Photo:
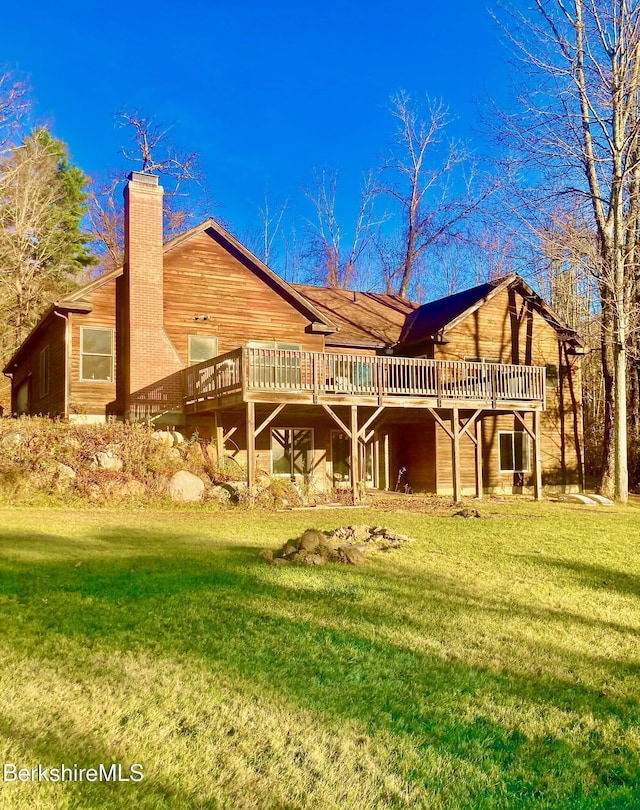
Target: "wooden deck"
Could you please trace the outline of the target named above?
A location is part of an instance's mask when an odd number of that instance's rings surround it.
[[[203,413],[245,402],[406,407],[450,408],[455,406],[473,408],[543,410],[545,400],[545,367],[430,360],[426,359],[302,351],[290,351],[244,347],[190,367],[184,370],[184,401],[186,413]]]

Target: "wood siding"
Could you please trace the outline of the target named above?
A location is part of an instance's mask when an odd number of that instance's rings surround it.
[[[98,416],[105,416],[107,404],[115,400],[117,367],[115,329],[116,324],[115,309],[115,296],[116,280],[112,279],[92,292],[90,298],[93,309],[89,314],[78,314],[74,313],[70,315],[71,329],[70,372],[69,387],[70,391],[69,408],[70,414]],[[80,377],[81,327],[92,327],[114,329],[114,374],[111,382],[81,381]]]
[[[302,349],[319,351],[324,347],[324,336],[304,332],[310,320],[299,312],[264,280],[220,244],[212,231],[199,234],[187,242],[164,254],[164,316],[165,328],[186,366],[188,359],[188,335],[210,335],[218,338],[218,353],[222,354],[245,345],[251,340],[266,340],[300,344]],[[206,316],[208,320],[199,320],[199,316]]]
[[[65,365],[65,341],[66,319],[52,313],[31,341],[29,351],[24,354],[24,358],[15,369],[12,380],[12,412],[17,413],[16,393],[25,382],[29,385],[29,414],[55,416],[64,415],[65,401],[64,375]],[[41,352],[47,345],[49,349],[49,389],[47,395],[41,396],[40,362]]]
[[[582,431],[580,363],[578,357],[568,354],[555,329],[514,289],[505,289],[446,333],[446,344],[434,346],[434,358],[460,360],[471,357],[499,360],[503,363],[516,363],[539,366],[554,366],[558,371],[557,384],[548,379],[546,389],[546,407],[541,417],[543,483],[546,487],[575,488],[581,484],[582,470]],[[522,476],[499,472],[497,443],[499,430],[520,430],[511,414],[497,416],[487,415],[483,417],[482,437],[484,466],[484,485],[487,490],[507,491],[522,481]],[[438,469],[449,487],[451,460],[444,453],[439,456]],[[463,483],[473,469],[471,458],[463,462]],[[524,487],[532,487],[533,474],[524,474]],[[527,422],[531,427],[534,423],[529,413]]]

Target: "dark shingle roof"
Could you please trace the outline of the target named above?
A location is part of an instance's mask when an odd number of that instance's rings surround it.
[[[304,284],[291,284],[293,288],[338,326],[338,333],[326,336],[327,345],[344,345],[380,347],[395,345],[400,339],[407,317],[417,309],[420,305],[398,296],[313,286]]]
[[[501,286],[515,277],[511,276],[500,278],[420,306],[406,320],[405,326],[399,341],[404,344],[415,344],[426,340],[434,336],[471,308],[475,307],[491,294],[495,292],[497,287]]]

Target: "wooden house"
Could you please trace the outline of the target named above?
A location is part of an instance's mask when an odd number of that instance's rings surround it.
[[[514,274],[422,306],[394,296],[285,283],[212,219],[163,245],[161,188],[154,176],[132,173],[125,192],[125,265],[54,303],[4,368],[11,380],[13,413],[47,414],[73,420],[144,419],[209,436],[247,467],[248,485],[253,486],[257,469],[319,487],[350,487],[356,496],[363,486],[454,494],[456,501],[464,494],[534,492],[540,498],[543,487],[563,491],[580,488],[582,478],[581,341],[523,280]]]

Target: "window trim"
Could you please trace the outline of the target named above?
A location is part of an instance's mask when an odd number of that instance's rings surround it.
[[[529,434],[523,430],[498,430],[498,465],[500,473],[510,474],[531,473],[531,442]],[[515,466],[515,453],[514,438],[517,433],[526,439],[526,464],[524,469],[505,469],[502,467],[501,448],[501,435],[510,435],[512,440],[512,453]]]
[[[41,399],[50,394],[50,345],[48,344],[43,347],[40,353],[39,372],[39,398]]]
[[[110,327],[83,325],[80,328],[79,375],[79,381],[94,384],[114,384],[114,329]],[[93,357],[109,357],[111,361],[110,375],[109,379],[101,379],[87,378],[83,377],[83,358],[85,355]],[[84,334],[85,330],[89,330],[109,332],[111,340],[111,353],[105,354],[84,351]]]
[[[272,427],[269,433],[270,441],[269,449],[270,465],[270,476],[281,479],[294,479],[296,475],[300,475],[312,477],[313,476],[315,461],[315,429],[310,427],[305,427],[301,426],[293,427],[282,426],[280,427]],[[292,470],[288,473],[275,473],[273,470],[273,433],[276,431],[291,431],[295,433],[297,431],[308,431],[311,435],[311,468],[308,473],[297,473]],[[292,445],[295,453],[295,448],[293,444]]]
[[[219,355],[219,339],[217,335],[203,334],[198,334],[190,333],[187,337],[187,344],[188,366],[196,365],[201,362],[206,362],[213,359]],[[194,338],[207,338],[215,340],[215,353],[211,358],[207,358],[204,360],[200,360],[194,361],[192,358],[191,339]]]

